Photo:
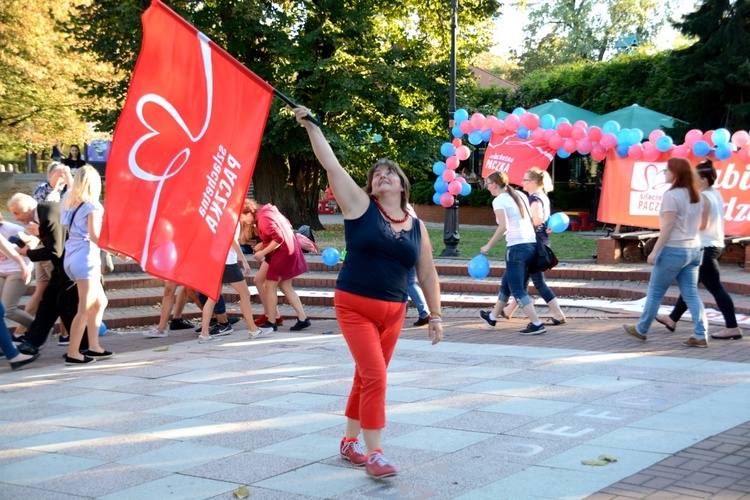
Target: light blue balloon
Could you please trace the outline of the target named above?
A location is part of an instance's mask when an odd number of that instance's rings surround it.
[[[665,152],[670,150],[673,145],[673,139],[669,136],[666,135],[658,138],[655,145],[657,150],[661,152]]]
[[[713,142],[716,146],[723,145],[728,143],[730,139],[730,132],[725,128],[721,128],[714,130],[711,137]]]
[[[322,259],[323,263],[329,266],[335,265],[339,262],[340,258],[340,254],[337,249],[333,248],[334,247],[329,247],[324,250],[322,254]]]
[[[616,121],[612,120],[608,120],[610,121],[605,122],[602,127],[602,131],[604,134],[611,133],[615,134],[615,136],[620,129],[620,124]]]
[[[561,158],[567,158],[572,154],[568,152],[561,147],[557,150],[556,155]]]
[[[560,117],[556,119],[554,127],[556,128],[562,123],[570,123],[569,119],[568,119],[564,117]]]
[[[454,125],[451,130],[453,137],[460,138],[464,136],[464,132],[461,130],[459,125]]]
[[[438,192],[434,193],[432,200],[433,199],[434,204],[439,205],[441,205],[440,202],[441,193]]]
[[[630,146],[627,144],[619,144],[617,147],[616,151],[619,156],[624,158],[628,156],[628,151]]]
[[[489,142],[491,139],[492,134],[492,130],[490,129],[485,129],[480,132],[481,136],[482,142]]]
[[[476,146],[482,142],[482,138],[481,131],[477,130],[473,130],[469,135],[468,137],[469,143]]]
[[[441,176],[444,171],[446,170],[447,166],[444,162],[440,161],[433,163],[432,169],[433,173],[434,173],[439,176]]]
[[[100,326],[99,332],[98,335],[101,336],[105,334],[107,330],[107,328],[104,322],[102,322]]]
[[[522,125],[517,129],[516,135],[517,133],[518,138],[522,139],[526,139],[530,136],[530,132],[527,128]]]
[[[555,117],[551,114],[546,114],[541,117],[540,122],[540,128],[545,129],[550,129],[554,127],[555,125]]]
[[[437,193],[440,194],[447,192],[448,188],[448,184],[442,177],[438,177],[434,183],[434,188]]]
[[[471,192],[472,188],[470,184],[467,182],[468,183],[463,183],[462,182],[460,195],[464,196],[468,196]]]
[[[454,155],[456,149],[454,145],[448,142],[441,144],[441,150],[440,148],[441,153],[443,156],[448,157]]]
[[[711,150],[711,146],[705,141],[701,140],[696,142],[693,146],[693,153],[697,156],[705,156],[709,154]]]
[[[730,158],[732,154],[732,151],[728,144],[718,144],[715,151],[715,155],[718,160],[726,160]]]
[[[552,229],[553,232],[557,233],[565,231],[568,228],[570,221],[569,217],[563,212],[559,212],[554,214],[548,219],[547,223],[547,227]]]
[[[460,108],[462,109],[457,109],[454,114],[454,121],[458,124],[459,124],[468,119],[469,117],[468,111],[466,109]]]
[[[616,134],[618,141],[618,146],[623,145],[628,146],[632,145],[631,140],[631,132],[629,128],[624,128],[620,130]]]
[[[522,107],[518,107],[513,110],[512,114],[516,115],[519,117],[520,117],[527,111]]]
[[[490,266],[486,256],[483,254],[479,254],[470,260],[468,266],[468,271],[470,276],[476,279],[480,279],[484,278],[488,275],[490,270]]]
[[[644,134],[642,130],[638,128],[634,128],[630,130],[631,140],[631,145],[641,143],[644,137]]]

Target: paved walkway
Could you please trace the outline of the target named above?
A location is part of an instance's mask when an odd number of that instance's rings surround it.
[[[253,498],[533,498],[750,498],[750,342],[713,342],[709,349],[683,349],[679,342],[689,334],[687,324],[672,335],[655,326],[646,344],[624,335],[619,325],[636,317],[632,312],[567,308],[569,322],[535,338],[517,334],[526,322],[520,318],[501,323],[490,331],[471,309],[454,308],[446,316],[446,342],[431,347],[423,330],[406,324],[389,373],[388,424],[383,436],[386,454],[398,465],[400,476],[376,482],[338,457],[337,446],[344,427],[342,413],[354,366],[334,320],[316,320],[308,333],[281,331],[265,340],[248,340],[246,330],[239,330],[216,345],[198,345],[192,332],[178,332],[164,339],[144,339],[137,330],[110,332],[103,340],[119,356],[84,368],[65,368],[60,360],[64,347],[45,346],[43,362],[18,372],[0,371],[0,498],[232,498],[232,492],[244,486]],[[581,464],[604,454],[618,461],[598,467]]]

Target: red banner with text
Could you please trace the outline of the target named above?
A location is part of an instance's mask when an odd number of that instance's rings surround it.
[[[516,134],[504,135],[493,134],[485,152],[482,173],[484,179],[494,172],[503,172],[507,174],[511,184],[520,185],[526,171],[534,166],[546,171],[556,152],[545,145],[538,145],[532,144],[532,139],[520,139]]]
[[[142,16],[143,30],[142,48],[133,74],[126,101],[116,128],[106,170],[105,212],[100,243],[102,247],[131,256],[147,273],[196,289],[213,298],[218,297],[225,260],[234,237],[240,211],[251,180],[273,94],[273,88],[244,67],[179,16],[155,0]]]
[[[659,210],[664,192],[670,187],[665,178],[666,165],[670,154],[664,153],[655,161],[649,162],[619,157],[614,151],[610,151],[606,160],[602,184],[602,190],[598,208],[597,221],[655,229],[659,229]],[[746,161],[740,161],[738,153],[734,153],[728,160],[712,160],[718,175],[713,187],[720,192],[724,201],[725,215],[725,234],[732,236],[750,236],[750,164]],[[697,165],[703,158],[689,157],[691,165]]]

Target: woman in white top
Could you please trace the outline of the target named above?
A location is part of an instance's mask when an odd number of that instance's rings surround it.
[[[5,317],[25,327],[29,326],[35,317],[18,307],[20,299],[26,292],[30,283],[32,266],[28,258],[24,257],[22,259],[25,265],[22,269],[17,260],[9,258],[0,252],[0,296],[5,309]],[[18,240],[18,232],[24,233],[24,227],[3,220],[0,215],[0,235],[9,240]]]
[[[709,206],[709,219],[708,226],[700,232],[701,244],[703,248],[703,256],[699,271],[698,281],[712,294],[725,320],[725,328],[723,332],[710,335],[715,339],[741,339],[742,335],[737,322],[733,300],[721,284],[719,265],[719,261],[724,249],[724,202],[720,193],[712,187],[717,177],[717,173],[711,160],[705,160],[697,165],[695,169],[699,189],[704,200]],[[666,326],[670,331],[674,331],[677,322],[688,308],[681,295],[670,315],[656,315],[656,320]]]
[[[694,335],[682,343],[688,347],[707,347],[706,324],[703,305],[697,290],[698,272],[703,252],[698,231],[707,227],[709,206],[702,198],[690,163],[685,158],[672,158],[667,161],[666,181],[672,184],[671,188],[665,192],[660,209],[660,234],[652,252],[648,257],[648,263],[654,265],[650,281],[643,313],[637,325],[622,325],[628,334],[642,341],[646,340],[647,333],[658,312],[659,306],[671,283],[676,280],[683,298],[691,313],[694,325]]]
[[[547,332],[545,327],[536,314],[533,302],[525,289],[525,280],[530,262],[536,257],[536,236],[529,212],[529,205],[525,195],[517,191],[509,184],[508,177],[505,173],[494,172],[485,181],[486,187],[495,198],[492,203],[498,226],[495,232],[487,244],[481,248],[481,254],[487,254],[493,245],[505,235],[506,241],[506,270],[503,276],[499,296],[493,311],[480,311],[480,315],[491,327],[495,326],[498,317],[512,295],[531,321],[521,333],[527,335],[535,335]]]

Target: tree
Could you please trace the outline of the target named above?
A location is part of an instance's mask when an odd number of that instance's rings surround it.
[[[732,131],[750,128],[750,38],[750,0],[704,0],[698,9],[685,17],[684,22],[674,24],[683,34],[697,41],[685,49],[675,51],[670,61],[674,70],[676,91],[669,102],[669,109],[680,114],[694,126],[706,130],[725,127]]]
[[[584,60],[602,62],[607,54],[611,54],[618,39],[623,36],[635,35],[641,44],[649,41],[667,20],[674,0],[539,0],[535,1],[520,0],[519,4],[529,10],[523,53],[520,58],[521,64],[527,74],[537,69],[545,69],[558,64]]]
[[[32,0],[8,0],[0,4],[0,156],[16,157],[27,149],[42,149],[50,146],[55,139],[71,142],[85,139],[90,131],[77,112],[88,103],[79,97],[76,75],[87,73],[98,74],[102,68],[84,55],[73,52],[69,38],[57,26],[70,15],[72,1]]]
[[[299,102],[309,106],[327,127],[325,131],[343,164],[359,181],[378,157],[389,156],[400,163],[412,180],[424,179],[438,153],[438,144],[447,136],[448,50],[450,39],[450,1],[303,0],[298,2],[260,0],[253,2],[216,0],[207,2],[175,1],[169,5],[266,81]],[[258,202],[274,202],[295,225],[306,223],[319,228],[317,213],[318,189],[324,185],[320,168],[311,151],[304,132],[283,109],[283,103],[274,101],[266,126],[262,148],[253,179]],[[82,8],[76,31],[79,40],[102,61],[111,62],[124,77],[108,86],[88,81],[90,91],[122,103],[141,39],[138,17],[150,2],[143,0],[100,0]],[[489,23],[499,7],[497,0],[469,0],[461,2],[459,58],[461,83],[472,78],[465,63],[489,44]],[[117,114],[105,109],[91,113],[100,123],[112,125]]]

